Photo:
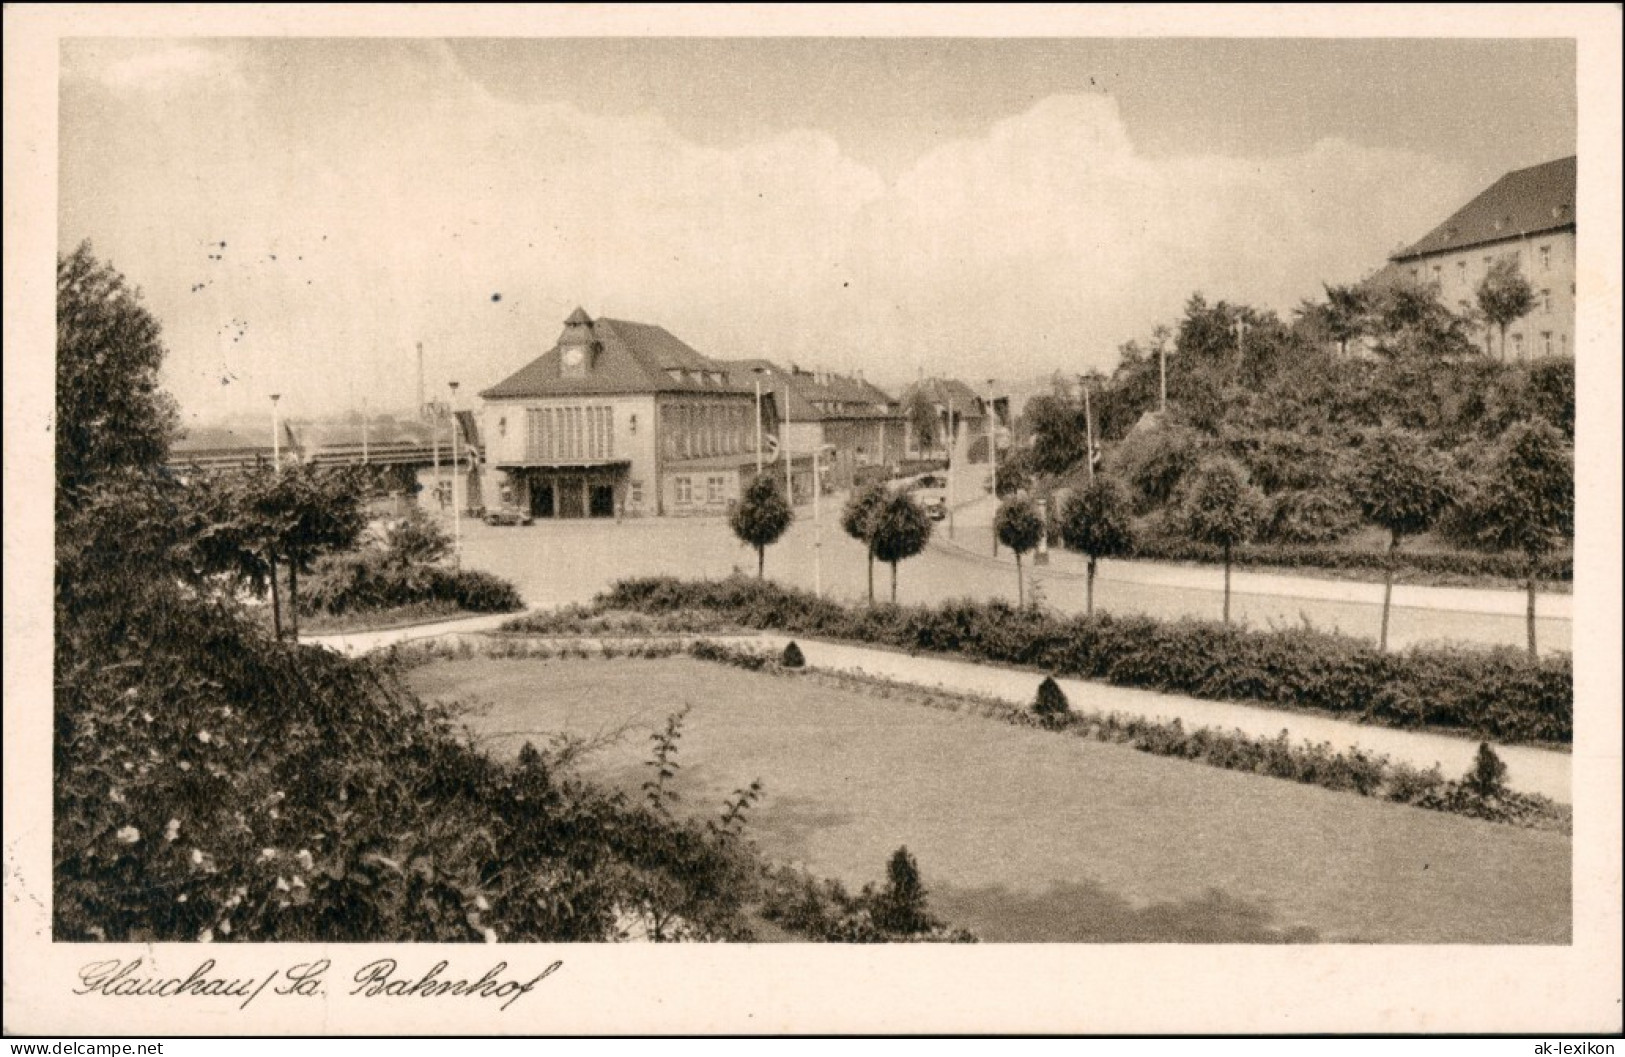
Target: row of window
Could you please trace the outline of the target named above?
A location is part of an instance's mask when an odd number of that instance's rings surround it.
[[[690,384],[709,384],[714,386],[721,387],[727,384],[728,377],[726,373],[714,371],[687,370],[679,368],[666,368],[666,374],[675,382]]]
[[[1540,355],[1548,357],[1557,356],[1568,357],[1568,334],[1555,334],[1550,330],[1540,332],[1537,348]],[[1522,358],[1526,356],[1525,337],[1522,332],[1515,332],[1510,335],[1512,343],[1512,352],[1515,357]]]
[[[678,459],[731,455],[753,450],[749,406],[708,403],[667,405],[664,409],[664,440],[667,456]]]
[[[675,494],[675,501],[678,506],[691,506],[696,502],[696,478],[686,475],[678,475],[673,478]],[[704,478],[704,502],[709,505],[717,505],[723,502],[726,495],[727,479],[726,475],[712,475]]]
[[[1465,286],[1475,278],[1480,278],[1488,272],[1499,256],[1491,253],[1482,258],[1483,269],[1476,277],[1470,277],[1468,273],[1468,261],[1463,259],[1456,261],[1454,278],[1458,285]],[[1421,265],[1415,265],[1410,268],[1411,277],[1418,280],[1429,277],[1442,286],[1447,277],[1443,263],[1433,263],[1431,267],[1430,276],[1425,274]],[[1552,247],[1548,245],[1541,245],[1536,252],[1540,272],[1550,272],[1552,263]],[[1517,257],[1517,250],[1512,254]],[[1549,295],[1549,291],[1542,292]]]
[[[533,461],[605,460],[614,457],[613,409],[609,406],[577,406],[573,407],[552,407],[527,410],[526,456]]]

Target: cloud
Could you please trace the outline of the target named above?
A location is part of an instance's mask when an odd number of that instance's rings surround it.
[[[161,93],[205,83],[214,89],[242,86],[241,74],[234,60],[220,50],[202,45],[167,43],[154,45],[143,42],[97,41],[75,42],[65,52],[65,73],[70,78],[93,80],[114,91]]]
[[[564,104],[523,105],[492,97],[427,47],[384,69],[293,71],[245,99],[178,91],[142,122],[104,121],[64,153],[64,238],[91,237],[146,288],[170,336],[172,384],[188,405],[221,401],[218,366],[226,362],[241,380],[227,400],[277,388],[290,406],[340,407],[365,392],[375,407],[412,400],[412,344],[425,341],[431,377],[455,373],[470,390],[492,384],[550,346],[570,308],[663,324],[700,350],[724,357],[760,355],[902,380],[916,369],[1003,378],[1113,362],[1117,345],[1173,318],[1192,291],[1286,310],[1327,281],[1346,281],[1377,268],[1397,243],[1417,238],[1470,193],[1458,172],[1420,155],[1329,140],[1276,158],[1150,157],[1138,153],[1112,99],[1098,95],[1049,97],[975,137],[940,145],[889,182],[816,130],[793,130],[727,150],[690,142],[656,114],[590,114]],[[188,44],[105,63],[102,77],[150,87],[219,74],[218,55]]]

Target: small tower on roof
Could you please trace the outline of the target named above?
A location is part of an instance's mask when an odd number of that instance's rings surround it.
[[[594,321],[579,305],[566,320],[564,330],[559,340],[561,373],[566,376],[583,376],[591,369],[600,347],[594,332]]]

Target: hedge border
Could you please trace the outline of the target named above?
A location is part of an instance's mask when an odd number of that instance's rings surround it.
[[[692,609],[719,613],[741,627],[823,637],[981,661],[1212,700],[1254,702],[1277,709],[1318,712],[1401,729],[1437,729],[1504,743],[1573,743],[1573,670],[1569,655],[1532,658],[1513,648],[1470,650],[1417,647],[1386,654],[1360,639],[1306,628],[1261,631],[1187,619],[1173,622],[1107,615],[1061,617],[1000,602],[956,601],[932,607],[851,607],[764,581],[734,577],[723,580],[630,579],[619,582],[596,600],[599,612],[617,609],[660,614]]]

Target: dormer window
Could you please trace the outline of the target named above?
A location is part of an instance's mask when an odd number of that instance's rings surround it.
[[[680,383],[684,381],[684,372],[679,368],[668,368],[666,372],[668,376],[672,381]]]

